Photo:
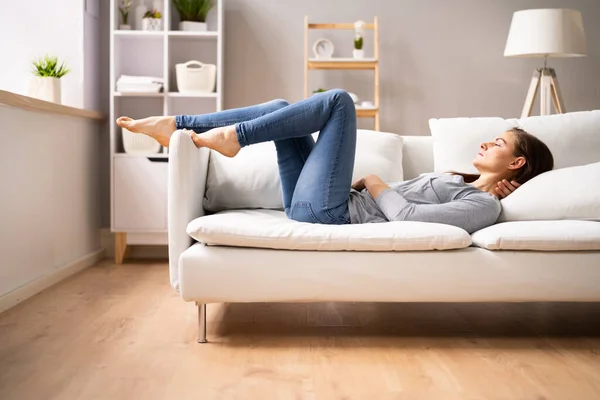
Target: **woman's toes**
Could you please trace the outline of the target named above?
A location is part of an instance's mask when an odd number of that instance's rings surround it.
[[[116,121],[119,126],[127,128],[129,126],[133,120],[131,118],[127,117],[120,117]]]

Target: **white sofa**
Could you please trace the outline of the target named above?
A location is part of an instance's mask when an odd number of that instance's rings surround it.
[[[261,149],[263,155],[252,158],[227,159],[206,149],[197,149],[187,134],[178,131],[172,136],[169,163],[168,223],[170,276],[172,287],[179,292],[183,300],[197,302],[199,315],[199,342],[206,342],[205,308],[207,303],[244,302],[362,301],[375,302],[461,302],[600,301],[600,223],[594,218],[502,222],[471,235],[459,228],[447,225],[413,222],[336,226],[306,224],[288,220],[277,206],[280,199],[272,198],[277,185],[274,147]],[[401,136],[401,175],[405,180],[434,170],[434,136]],[[384,133],[361,131],[357,153],[357,175],[363,174],[375,160],[368,156]],[[211,198],[226,195],[235,201],[248,201],[269,209],[230,210],[209,213],[203,208],[210,202]],[[252,171],[258,165],[264,173],[254,173],[259,181],[266,175],[265,182],[254,182],[268,198],[254,198],[252,193],[231,194],[238,173],[246,177],[238,183],[246,185],[248,171]],[[393,178],[397,171],[382,171],[384,162],[375,173]],[[389,151],[395,147],[384,143],[379,151]],[[361,147],[361,138],[374,142]],[[557,165],[562,160],[554,148]],[[370,133],[375,139],[366,139]],[[589,184],[600,185],[598,180]]]

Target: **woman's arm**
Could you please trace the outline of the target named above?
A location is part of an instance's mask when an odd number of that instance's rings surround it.
[[[384,189],[379,191],[375,200],[379,208],[389,221],[413,221],[448,224],[461,228],[471,233],[494,224],[500,215],[501,207],[498,201],[493,199],[486,194],[472,196],[440,204],[417,204],[409,202],[400,194],[391,189]]]
[[[501,211],[500,204],[486,197],[478,196],[473,196],[441,204],[417,204],[409,202],[400,194],[393,190],[376,175],[369,175],[364,178],[364,184],[370,194],[375,200],[380,209],[389,221],[413,221],[448,224],[459,227],[471,233],[495,223]]]
[[[364,184],[368,191],[375,200],[378,197],[380,193],[386,189],[391,188],[381,180],[378,176],[374,175],[369,175],[364,178]]]

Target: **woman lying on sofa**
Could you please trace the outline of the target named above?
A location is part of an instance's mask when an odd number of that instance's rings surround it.
[[[202,115],[187,115],[151,117],[139,120],[123,117],[117,120],[118,125],[134,132],[147,134],[165,146],[169,145],[170,137],[175,130],[187,130],[197,147],[206,147],[232,158],[244,147],[261,142],[273,141],[276,149],[285,213],[290,219],[302,222],[329,224],[352,224],[394,221],[420,221],[454,225],[471,233],[495,223],[501,212],[500,198],[507,196],[521,184],[539,174],[553,169],[553,157],[547,146],[537,138],[518,128],[503,133],[489,142],[482,143],[473,163],[481,175],[469,175],[456,172],[429,174],[403,182],[387,184],[373,174],[352,183],[357,131],[355,106],[350,96],[342,90],[330,90],[293,104],[278,100],[253,106]],[[320,131],[316,144],[311,135]]]

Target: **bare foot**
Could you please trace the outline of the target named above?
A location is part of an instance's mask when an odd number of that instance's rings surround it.
[[[201,134],[190,133],[192,138],[197,147],[206,147],[216,151],[228,157],[235,157],[241,149],[241,147],[238,141],[235,126],[233,125],[227,127],[215,128]]]
[[[163,146],[168,147],[169,145],[170,138],[176,129],[175,118],[171,116],[157,116],[136,120],[127,117],[121,117],[116,120],[118,125],[132,132],[145,134],[155,139]]]

